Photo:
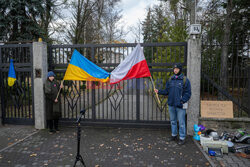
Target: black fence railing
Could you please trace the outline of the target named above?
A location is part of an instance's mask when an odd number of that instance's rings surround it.
[[[169,119],[166,102],[166,98],[161,97],[161,105],[157,104],[154,94],[152,90],[152,85],[149,78],[142,78],[123,81],[119,84],[111,85],[108,83],[86,82],[80,81],[64,81],[64,84],[62,100],[62,121],[70,121],[75,120],[83,108],[88,110],[85,115],[85,123],[104,123],[123,124],[146,123],[167,125],[166,123]],[[68,64],[70,61],[74,49],[76,49],[87,58],[102,68],[109,72],[111,72],[125,57],[131,53],[136,44],[87,44],[85,45],[51,45],[48,50],[49,54],[49,69],[55,71],[58,80],[62,80]],[[184,66],[184,71],[186,72],[187,45],[185,41],[178,43],[149,43],[141,44],[152,76],[158,89],[164,88],[168,77],[172,75],[172,68],[174,63],[181,62]]]
[[[22,124],[34,124],[34,120],[33,97],[33,63],[32,44],[8,44],[6,45],[0,45],[0,86],[1,90],[0,94],[1,98],[1,103],[2,117],[3,123]],[[16,76],[16,82],[12,87],[8,86],[8,72],[10,63],[10,59],[14,59],[13,60]]]
[[[250,107],[249,103],[250,99],[250,60],[249,39],[244,37],[235,37],[229,44],[227,47],[228,52],[226,72],[227,76],[226,78],[221,78],[222,67],[223,63],[221,63],[222,49],[224,45],[215,43],[215,40],[203,41],[202,48],[202,68],[201,91],[201,99],[212,100],[229,100],[233,102],[234,117],[250,117]],[[225,80],[226,86],[222,85],[222,80]]]

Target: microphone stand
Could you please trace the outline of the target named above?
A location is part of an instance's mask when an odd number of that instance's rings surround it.
[[[84,110],[84,109],[80,111],[80,115],[76,122],[77,124],[77,153],[75,161],[73,167],[75,167],[78,161],[80,161],[84,167],[86,167],[86,166],[81,155],[80,154],[80,149],[81,133],[81,128],[80,124],[81,120],[81,117],[85,114],[86,110]]]

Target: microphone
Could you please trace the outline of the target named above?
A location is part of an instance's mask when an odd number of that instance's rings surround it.
[[[84,115],[86,111],[85,109],[84,109],[80,111],[80,114]]]
[[[86,111],[85,109],[84,109],[80,111],[80,115],[78,119],[77,118],[77,123],[80,123],[82,115],[84,115]]]

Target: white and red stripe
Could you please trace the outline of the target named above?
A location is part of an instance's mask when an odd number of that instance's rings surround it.
[[[141,47],[140,44],[137,44],[137,45],[129,56],[128,56],[111,72],[110,79],[110,84],[114,84],[119,82],[123,80],[133,79],[135,78],[150,77],[151,75]]]

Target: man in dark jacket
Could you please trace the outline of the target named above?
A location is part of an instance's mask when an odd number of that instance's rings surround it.
[[[191,87],[190,82],[182,73],[182,65],[180,64],[175,64],[173,68],[174,72],[174,75],[168,80],[166,84],[166,88],[163,90],[159,90],[155,89],[155,92],[161,95],[168,95],[168,110],[169,108],[171,127],[172,135],[169,139],[169,141],[172,141],[177,140],[178,131],[177,124],[177,119],[179,123],[179,139],[178,144],[182,146],[185,142],[186,132],[186,126],[185,117],[186,113],[187,103],[191,96]]]
[[[50,133],[51,132],[59,131],[58,126],[58,121],[61,116],[61,109],[60,111],[61,106],[60,101],[60,97],[57,98],[57,95],[59,91],[59,89],[63,87],[62,85],[59,85],[59,83],[55,81],[54,76],[55,78],[55,76],[54,72],[50,71],[49,71],[47,76],[47,80],[45,81],[44,90],[46,98],[46,118]]]

